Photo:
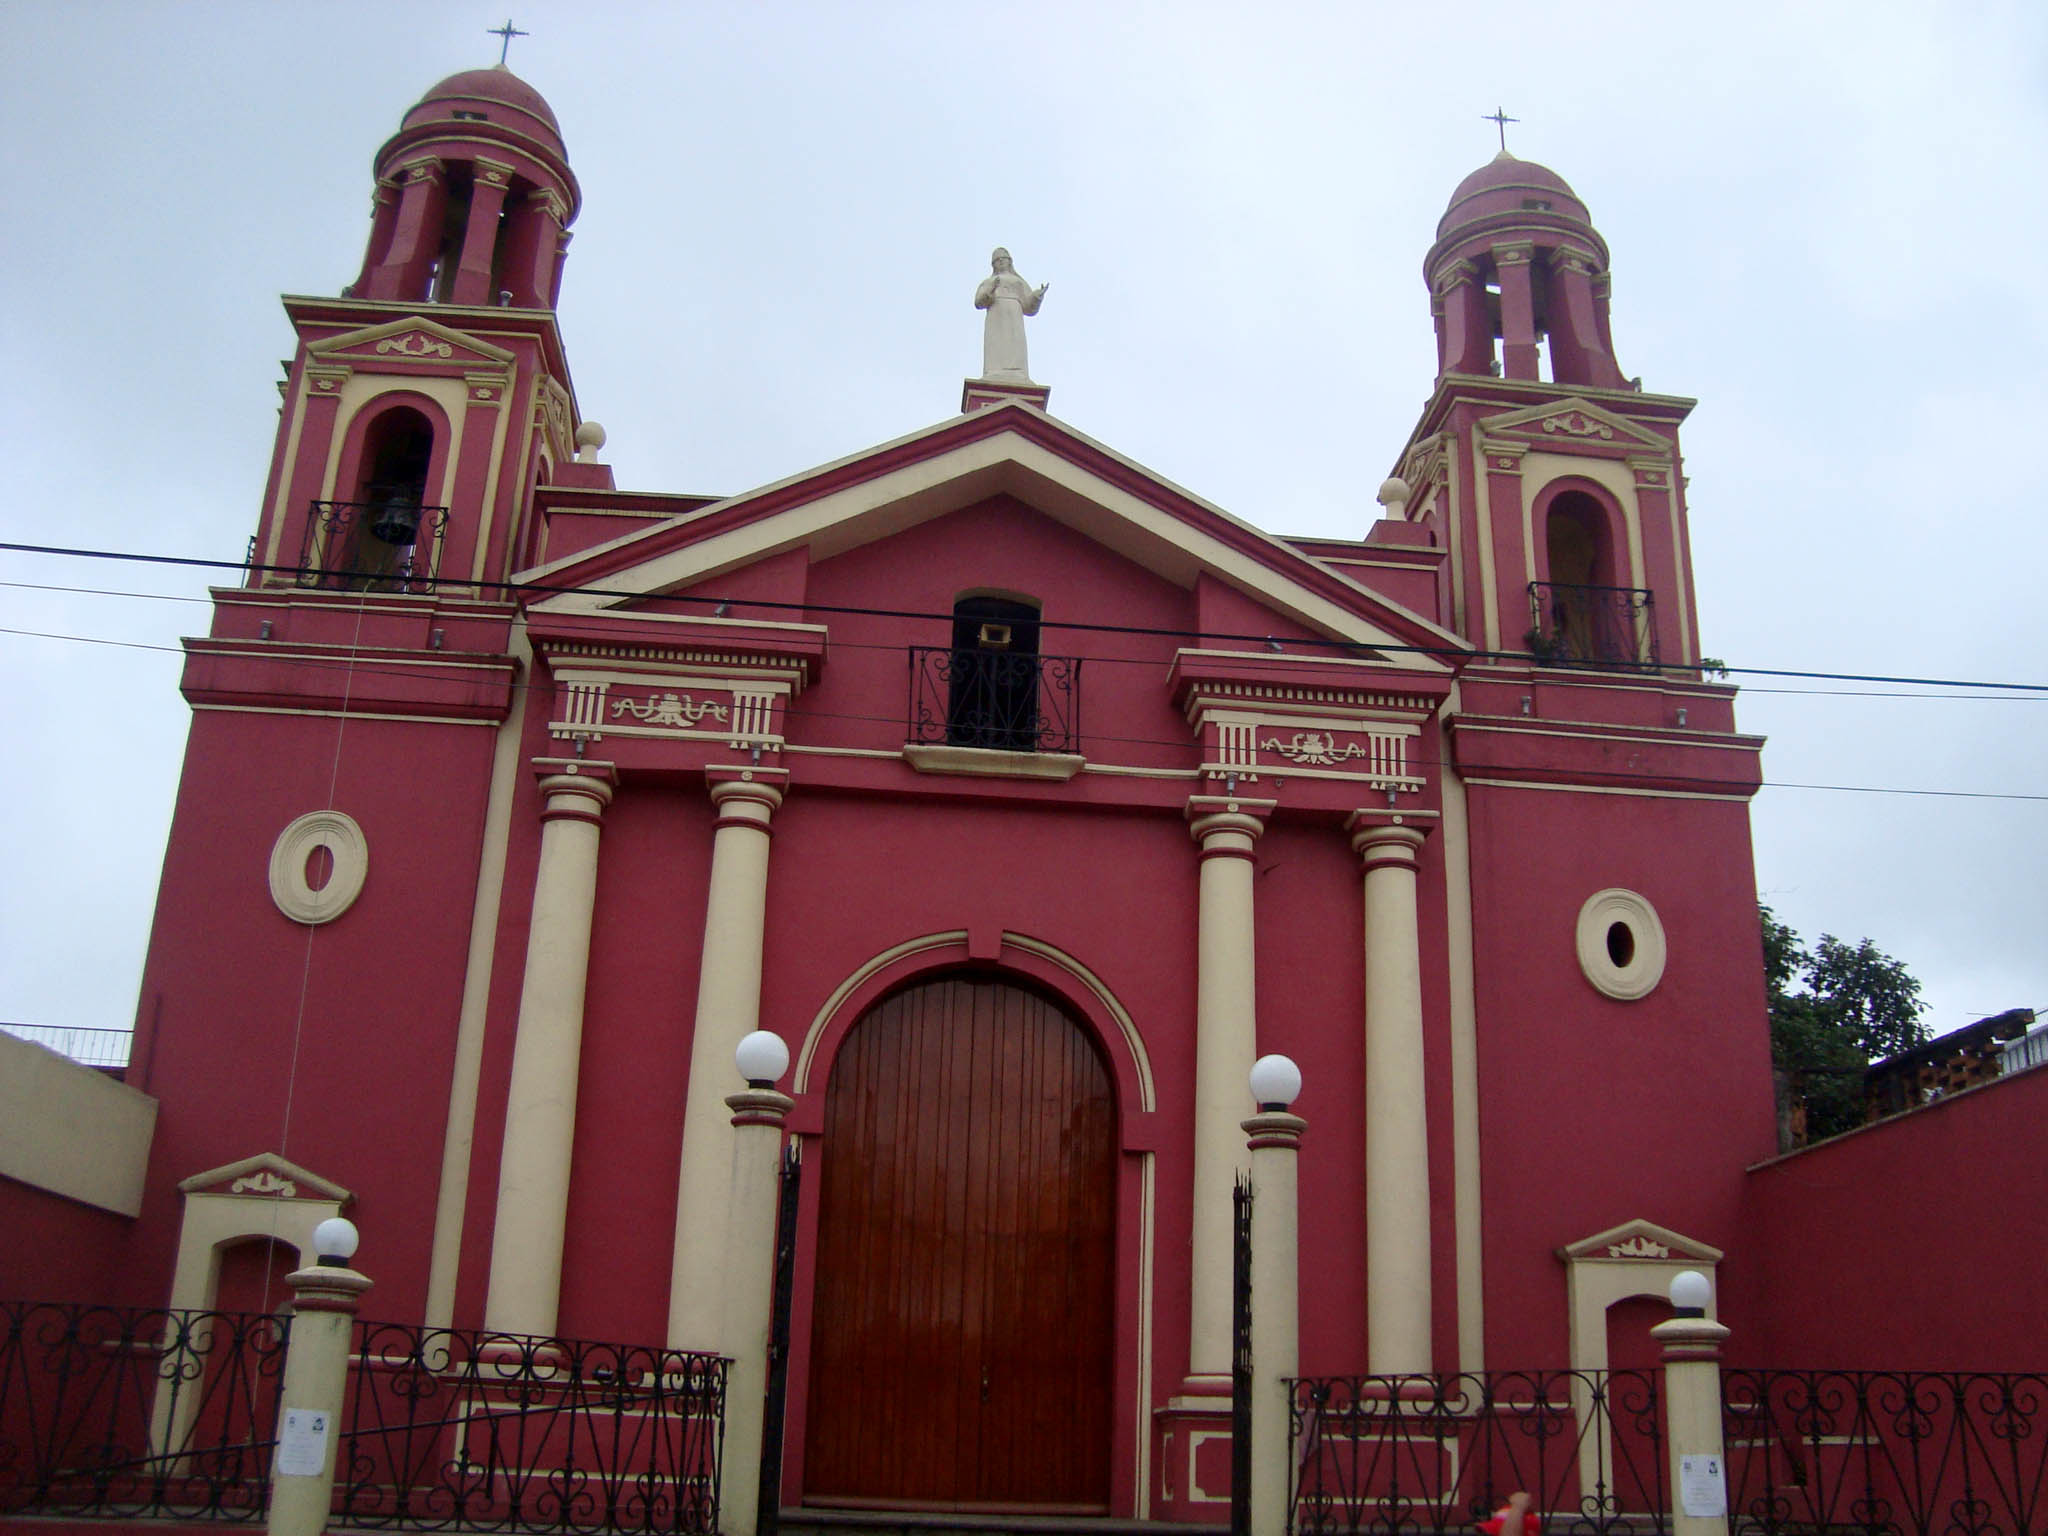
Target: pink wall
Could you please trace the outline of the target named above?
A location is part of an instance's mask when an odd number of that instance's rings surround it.
[[[2048,1209],[2038,1151],[2048,1114],[2048,1069],[2007,1077],[1753,1168],[1746,1177],[1744,1246],[1756,1254],[1756,1292],[1769,1303],[1733,1318],[1729,1356],[1739,1362],[1795,1367],[2018,1370],[2048,1365],[2041,1266],[2048,1249]]]

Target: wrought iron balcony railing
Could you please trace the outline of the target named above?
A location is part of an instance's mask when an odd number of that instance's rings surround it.
[[[1076,751],[1079,738],[1079,659],[1000,650],[911,647],[909,737],[913,743],[940,744],[1009,751],[1063,753]]]
[[[1542,663],[1594,667],[1655,667],[1659,661],[1651,590],[1592,585],[1534,582],[1529,585],[1532,626],[1525,639],[1529,649]]]
[[[448,508],[422,504],[413,492],[397,490],[382,494],[373,486],[369,499],[358,501],[315,501],[310,504],[298,580],[302,586],[351,591],[414,592],[427,590],[435,573]]]

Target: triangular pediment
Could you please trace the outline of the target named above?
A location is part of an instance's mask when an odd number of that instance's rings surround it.
[[[629,612],[649,598],[686,589],[801,547],[815,564],[993,498],[1006,497],[1185,589],[1207,575],[1318,636],[1379,651],[1387,665],[1441,674],[1470,647],[1462,639],[1031,407],[1006,403],[650,526],[521,575],[536,586],[573,588],[535,603],[536,612]]]
[[[1621,1262],[1644,1261],[1697,1265],[1717,1264],[1724,1255],[1721,1250],[1651,1222],[1637,1218],[1595,1234],[1558,1250],[1559,1256],[1566,1260]]]
[[[1609,409],[1577,396],[1485,417],[1480,424],[1488,436],[1518,437],[1534,442],[1596,445],[1626,449],[1650,449],[1668,453],[1670,443]]]
[[[307,352],[325,362],[356,360],[367,362],[403,361],[459,367],[501,367],[513,361],[514,353],[420,315],[405,318],[340,334],[309,344]]]
[[[346,1205],[354,1199],[350,1190],[274,1153],[265,1152],[182,1179],[177,1187],[182,1194],[208,1194],[320,1200]]]

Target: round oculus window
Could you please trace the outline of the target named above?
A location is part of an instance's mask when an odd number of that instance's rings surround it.
[[[1595,893],[1582,907],[1577,920],[1576,945],[1581,969],[1590,983],[1603,994],[1621,1000],[1636,1000],[1650,993],[1660,982],[1667,958],[1666,936],[1655,910],[1645,898],[1633,891],[1612,888]]]
[[[309,925],[323,924],[342,916],[361,893],[367,874],[367,842],[358,824],[343,812],[325,810],[305,814],[288,825],[276,840],[269,863],[269,886],[275,904],[290,920]]]

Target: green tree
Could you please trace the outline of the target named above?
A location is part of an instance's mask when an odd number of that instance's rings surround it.
[[[1809,950],[1791,927],[1778,921],[1768,906],[1759,904],[1774,1065],[1785,1077],[1791,1098],[1805,1106],[1807,1139],[1816,1140],[1841,1133],[1863,1123],[1862,1072],[1867,1064],[1924,1043],[1929,1037],[1921,1018],[1920,985],[1903,964],[1875,947],[1867,938],[1853,946],[1827,933]]]

